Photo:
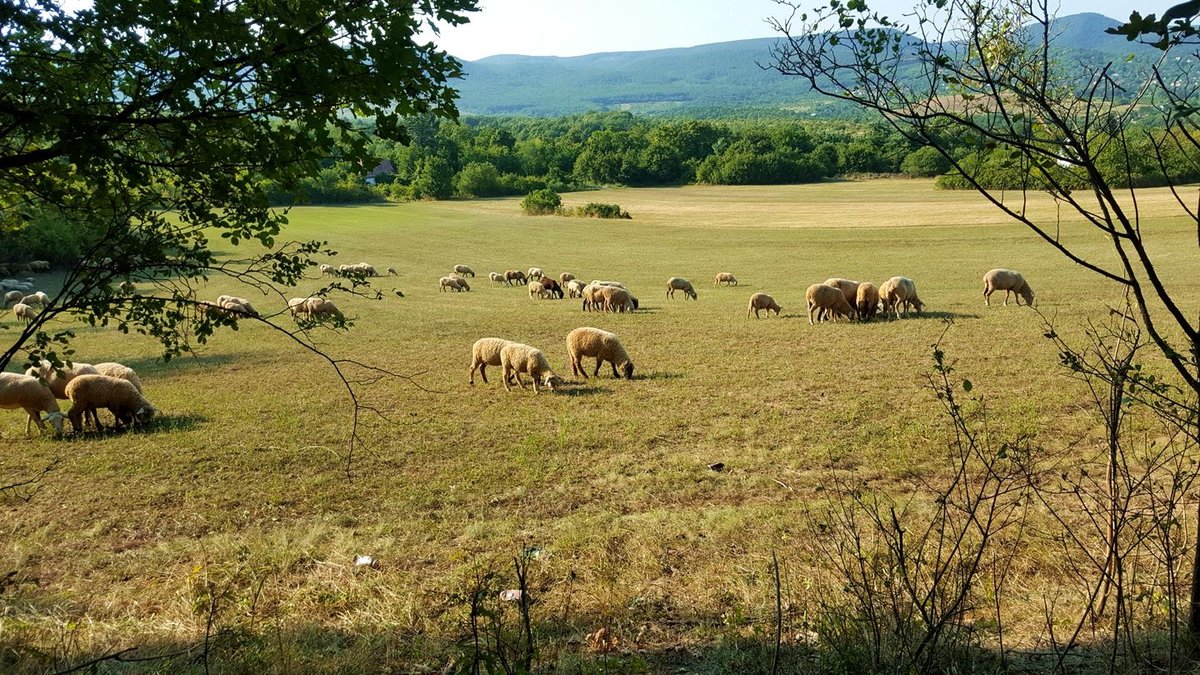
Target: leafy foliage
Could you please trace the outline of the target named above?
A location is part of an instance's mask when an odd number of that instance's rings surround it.
[[[529,193],[521,202],[521,207],[524,212],[529,215],[547,215],[556,213],[561,206],[561,197],[554,191],[550,189],[542,189]]]

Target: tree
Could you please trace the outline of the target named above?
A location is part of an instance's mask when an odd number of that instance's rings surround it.
[[[777,0],[789,16],[771,21],[784,38],[774,55],[774,66],[781,74],[799,77],[818,92],[871,110],[911,141],[934,148],[968,185],[1076,264],[1126,289],[1135,300],[1138,322],[1178,377],[1180,388],[1147,392],[1165,409],[1175,410],[1179,430],[1193,442],[1200,440],[1200,327],[1189,317],[1178,290],[1158,273],[1154,249],[1147,245],[1134,194],[1121,191],[1106,168],[1116,156],[1127,177],[1148,153],[1162,183],[1170,186],[1182,214],[1200,228],[1195,188],[1179,187],[1179,161],[1192,171],[1200,160],[1200,120],[1197,91],[1187,70],[1195,54],[1182,54],[1180,63],[1169,59],[1197,35],[1188,20],[1170,25],[1134,14],[1129,24],[1117,30],[1131,39],[1152,33],[1160,56],[1143,67],[1138,82],[1119,82],[1113,75],[1114,63],[1095,63],[1070,72],[1056,59],[1054,19],[1047,4],[1020,0],[921,0],[903,22],[872,11],[863,0],[832,1],[826,6],[807,9],[790,0]],[[981,152],[1003,151],[1025,181],[1022,188],[1040,190],[1083,217],[1110,245],[1113,256],[1092,254],[1077,241],[1060,236],[1054,222],[1041,221],[1026,210],[1024,200],[1006,200],[981,180],[979,154],[955,155],[950,137],[971,139]],[[1200,557],[1194,549],[1188,627],[1194,649],[1200,646]],[[1136,122],[1147,110],[1159,110],[1158,130]]]
[[[188,351],[220,325],[235,325],[238,319],[206,312],[197,295],[199,283],[212,276],[229,277],[284,304],[280,287],[293,286],[327,249],[325,242],[287,242],[282,236],[288,217],[268,206],[267,186],[292,193],[330,157],[369,170],[368,131],[390,139],[406,139],[405,118],[417,114],[456,116],[451,80],[461,74],[461,64],[430,43],[415,39],[422,28],[464,23],[476,0],[426,0],[413,4],[379,0],[231,3],[147,3],[134,0],[99,0],[91,7],[71,13],[52,0],[29,0],[0,8],[0,237],[7,239],[48,219],[94,234],[44,311],[0,350],[0,370],[20,355],[60,363],[71,331],[48,332],[49,321],[60,317],[147,333],[161,340],[166,358]],[[217,259],[208,240],[214,233],[233,245],[256,247],[230,259]],[[127,280],[136,281],[143,290],[131,295],[117,293],[118,283]],[[364,292],[363,279],[325,288]],[[312,351],[320,353],[303,331],[285,331]]]
[[[913,177],[933,177],[944,173],[950,168],[949,164],[935,148],[924,147],[918,149],[907,155],[901,164],[901,170],[906,174]]]

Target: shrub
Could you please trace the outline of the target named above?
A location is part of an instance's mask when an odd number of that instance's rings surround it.
[[[619,205],[613,204],[589,203],[581,207],[574,209],[572,214],[581,217],[607,218],[614,219],[631,219],[631,215],[627,211],[623,211]]]
[[[546,215],[556,213],[561,206],[561,197],[553,190],[547,188],[534,191],[528,194],[521,202],[521,207],[524,212],[529,215]]]
[[[911,177],[933,177],[946,173],[950,168],[949,162],[933,146],[925,146],[914,151],[906,156],[901,164],[901,171]]]
[[[464,167],[454,179],[455,191],[459,196],[468,197],[491,197],[500,196],[505,193],[505,187],[502,182],[500,173],[493,164],[485,162],[472,162]]]

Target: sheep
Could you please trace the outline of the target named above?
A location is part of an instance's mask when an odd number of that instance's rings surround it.
[[[17,303],[12,308],[17,319],[21,320],[28,324],[32,322],[36,316],[36,312],[29,305],[22,303]]]
[[[882,284],[879,290],[884,312],[891,311],[898,319],[902,306],[906,315],[912,308],[919,312],[923,309],[923,303],[917,296],[915,282],[909,278],[897,276],[889,279]]]
[[[603,362],[608,361],[611,365],[614,377],[620,379],[617,368],[621,367],[626,379],[633,379],[634,364],[616,334],[593,327],[580,327],[570,332],[567,337],[567,349],[573,374],[580,375],[586,380],[588,377],[582,363],[582,357],[596,357],[596,367],[592,375],[597,376]]]
[[[512,285],[517,282],[521,285],[525,285],[528,281],[525,273],[518,270],[507,270],[505,273],[505,279]]]
[[[442,292],[444,292],[448,289],[460,292],[464,289],[458,283],[462,280],[457,277],[445,276],[440,278],[439,283],[439,287]]]
[[[478,369],[484,383],[487,383],[486,372],[486,366],[501,366],[501,351],[506,345],[516,344],[511,341],[499,338],[481,338],[472,345],[472,357],[470,371],[469,384],[473,386],[475,370]]]
[[[128,281],[124,281],[118,285],[118,292],[125,295],[132,294],[136,290],[136,286],[132,283]]]
[[[39,291],[40,292],[24,296],[20,301],[20,302],[30,306],[44,307],[44,306],[48,300],[48,296],[44,293]]]
[[[768,318],[773,310],[778,318],[780,314],[781,308],[772,296],[762,293],[756,293],[751,296],[748,307],[747,314],[748,319],[752,311],[756,319],[761,317],[759,315],[760,310],[766,310]]]
[[[569,298],[581,298],[583,291],[586,286],[583,282],[577,279],[571,279],[566,284]]]
[[[854,316],[855,310],[847,301],[841,290],[835,287],[823,284],[815,284],[808,287],[806,294],[809,324],[814,325],[814,314],[818,320],[822,321],[832,316],[843,315],[849,318]]]
[[[309,298],[302,298],[298,297],[289,299],[287,304],[288,306],[288,310],[294,318],[300,314],[307,314],[307,309],[306,304]],[[201,303],[207,305],[208,303]]]
[[[493,284],[498,283],[505,283],[506,281],[503,274],[495,272],[491,272],[489,275],[489,279]]]
[[[103,375],[95,374],[76,377],[67,385],[66,392],[68,397],[73,403],[68,415],[74,430],[82,432],[86,418],[91,419],[98,430],[102,428],[96,411],[102,407],[106,408],[113,414],[118,426],[126,425],[132,426],[146,423],[157,414],[157,409],[147,401],[132,383],[124,379]]]
[[[258,313],[247,299],[235,296],[221,295],[216,302],[216,306],[226,311],[226,315],[234,317],[240,316],[259,317]]]
[[[634,302],[632,296],[626,289],[609,286],[599,287],[598,291],[604,311],[609,312],[633,312],[635,308]]]
[[[580,293],[582,300],[582,309],[585,311],[593,311],[597,310],[603,301],[599,289],[603,287],[593,284],[589,284],[582,289]]]
[[[842,291],[848,304],[852,306],[856,305],[857,295],[857,289],[861,282],[840,278],[831,278],[822,283],[837,288]]]
[[[544,275],[542,268],[532,267],[528,269],[527,275],[530,280],[540,280]]]
[[[61,368],[61,374],[55,371],[54,365],[50,361],[42,360],[39,364],[26,370],[24,374],[41,379],[57,399],[67,399],[65,390],[70,381],[79,376],[89,374],[100,374],[97,368],[90,364],[78,362],[71,363],[69,368],[65,366]]]
[[[40,260],[37,260],[28,262],[28,267],[30,271],[50,271],[51,267],[50,263],[48,261]]]
[[[723,284],[736,286],[738,282],[737,278],[731,273],[723,272],[717,274],[715,277],[714,285],[719,285]]]
[[[50,421],[58,435],[63,432],[63,417],[54,395],[46,385],[35,377],[21,374],[2,372],[0,376],[0,409],[23,409],[27,412],[26,436],[30,436],[30,426],[35,423],[40,430],[45,430],[44,421]],[[48,414],[45,420],[41,417],[42,411]]]
[[[558,280],[561,285],[565,286],[571,281],[576,279],[576,276],[574,274],[567,272],[562,272],[559,276]]]
[[[93,367],[98,374],[125,380],[131,383],[139,393],[144,392],[140,380],[140,379],[134,370],[122,364],[114,362],[97,363]]]
[[[698,299],[695,291],[691,283],[685,279],[677,277],[671,277],[667,282],[667,297],[673,298],[675,290],[682,290],[685,295],[685,300],[689,297],[694,300]]]
[[[863,282],[858,286],[855,304],[860,320],[870,321],[877,312],[880,300],[880,296],[878,288],[873,284],[869,282]]]
[[[474,271],[470,267],[466,265],[458,264],[453,267],[455,272],[461,275],[468,275],[473,278],[476,276]]]
[[[24,296],[23,292],[15,290],[5,292],[5,306],[7,307],[19,303],[23,300]]]
[[[455,282],[460,290],[470,291],[471,287],[465,279],[460,277],[456,277]]]
[[[338,270],[329,264],[319,264],[319,271],[321,276],[334,276]]]
[[[608,281],[594,280],[590,282],[590,285],[599,286],[612,286],[620,288],[626,288],[621,282],[613,281]]]
[[[990,306],[990,296],[994,291],[1002,290],[1006,292],[1004,303],[1006,307],[1010,294],[1015,293],[1017,297],[1016,302],[1019,307],[1021,303],[1021,298],[1025,299],[1027,305],[1034,306],[1034,293],[1032,289],[1019,272],[1008,269],[992,269],[984,275],[984,282],[983,295],[986,305]]]
[[[501,364],[503,371],[503,384],[506,390],[511,390],[509,383],[510,376],[514,378],[519,386],[524,390],[525,386],[519,374],[524,373],[529,374],[532,380],[535,393],[540,392],[539,383],[552,390],[563,384],[563,380],[553,372],[544,353],[534,347],[517,343],[511,343],[501,348]]]
[[[361,262],[351,267],[358,273],[368,277],[374,277],[378,276],[376,269],[368,263],[364,262]]]
[[[344,318],[343,314],[333,301],[319,297],[309,297],[305,303],[305,308],[308,315],[312,318],[320,319],[325,318]]]
[[[391,276],[398,276],[398,270],[393,266],[388,266],[386,269],[387,274]]]
[[[540,282],[533,282],[528,285],[529,295],[531,299],[548,299],[554,297]]]
[[[564,298],[564,293],[559,282],[549,277],[543,277],[540,282],[544,289],[551,294],[559,299]]]

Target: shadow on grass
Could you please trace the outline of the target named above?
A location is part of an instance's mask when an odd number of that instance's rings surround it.
[[[123,358],[118,361],[140,374],[144,372],[155,372],[160,373],[189,370],[199,368],[207,368],[235,363],[241,358],[236,354],[202,353],[173,358],[169,362],[165,362],[159,357],[152,357],[148,356],[128,359]]]
[[[682,373],[665,372],[657,371],[655,372],[640,374],[635,373],[633,377],[634,381],[646,380],[647,381],[665,381],[682,379],[686,376]]]
[[[556,393],[561,395],[573,397],[582,396],[587,396],[611,393],[611,389],[601,386],[597,386],[589,384],[572,384]]]
[[[115,427],[110,419],[101,418],[101,423],[107,425],[101,430],[89,430],[68,434],[72,440],[101,440],[111,437],[129,434],[141,435],[178,432],[192,430],[209,420],[206,416],[194,414],[184,415],[159,415],[148,422],[133,429]]]

